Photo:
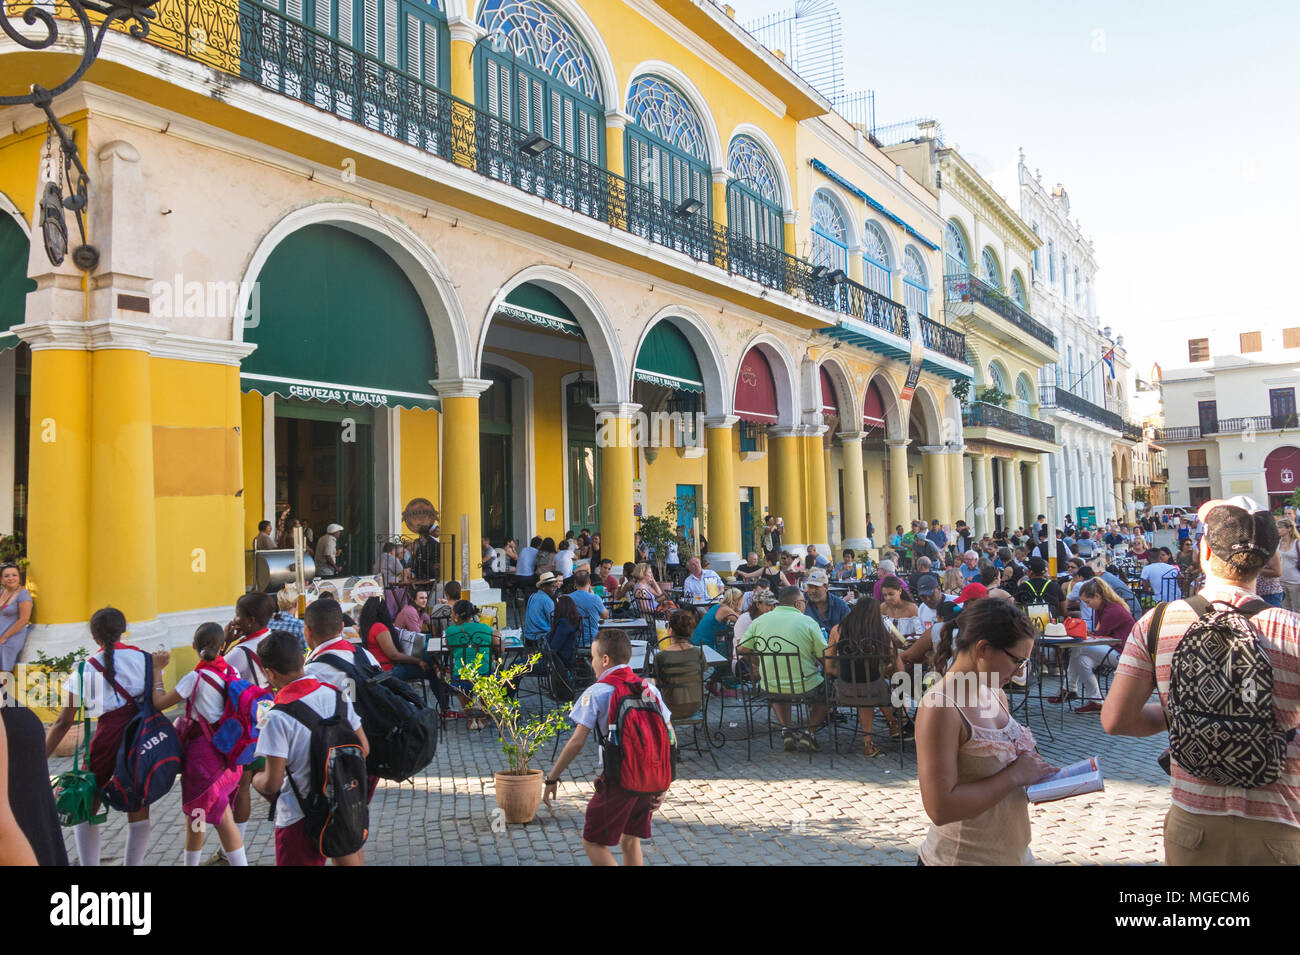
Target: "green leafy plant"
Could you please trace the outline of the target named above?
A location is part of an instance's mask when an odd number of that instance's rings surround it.
[[[1149,503],[1149,493],[1147,487],[1138,486],[1133,487],[1133,496],[1135,502]]]
[[[16,532],[10,535],[0,537],[0,562],[14,562],[22,566],[26,566],[25,543],[24,536],[20,533]]]
[[[1011,399],[1011,396],[994,386],[989,386],[977,392],[977,398],[980,402],[1001,407],[1005,407]]]
[[[510,774],[524,775],[539,749],[564,730],[570,705],[566,704],[543,716],[525,718],[515,691],[519,678],[539,663],[542,655],[536,654],[524,661],[509,667],[497,667],[485,675],[479,672],[483,657],[480,653],[474,662],[462,665],[458,676],[471,684],[470,708],[485,713],[497,727],[503,753],[508,760]]]
[[[657,576],[662,578],[665,572],[665,566],[669,542],[675,537],[675,505],[671,515],[666,510],[665,515],[650,515],[642,518],[639,529],[644,543],[652,551]]]
[[[78,663],[87,659],[90,653],[84,648],[77,648],[76,650],[60,656],[54,657],[49,656],[42,650],[37,650],[36,658],[29,665],[38,667],[51,672],[71,672]]]
[[[952,383],[952,393],[962,404],[966,403],[969,397],[971,384],[971,380],[965,377],[954,379]]]

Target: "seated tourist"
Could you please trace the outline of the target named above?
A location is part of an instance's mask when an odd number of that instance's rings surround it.
[[[880,580],[881,597],[879,607],[887,625],[908,645],[922,634],[923,629],[917,605],[913,603],[904,583],[901,579],[894,575]]]
[[[806,603],[805,612],[826,634],[849,613],[849,607],[843,599],[829,592],[829,579],[825,570],[818,568],[808,574],[806,589]]]
[[[840,564],[836,565],[834,569],[834,578],[838,581],[848,581],[857,579],[857,570],[856,555],[854,551],[846,548],[843,552]]]
[[[703,677],[709,667],[701,647],[693,641],[693,631],[698,631],[695,615],[691,610],[678,610],[669,618],[667,644],[656,653],[655,668],[662,675],[656,682],[664,700],[671,711],[673,722],[698,718],[703,704]],[[740,593],[733,590],[728,593]]]
[[[725,591],[722,601],[718,605],[705,608],[691,635],[692,642],[698,646],[708,646],[716,649],[719,635],[724,632],[727,624],[739,618],[743,593],[737,589],[731,588]]]
[[[1101,665],[1115,666],[1124,647],[1122,641],[1117,648],[1105,645],[1077,647],[1070,650],[1065,700],[1077,699],[1080,694],[1085,702],[1075,710],[1082,713],[1100,713],[1102,696],[1094,670]],[[1089,634],[1096,637],[1107,637],[1125,641],[1135,622],[1125,602],[1101,579],[1094,578],[1083,582],[1080,591],[1080,599],[1093,612],[1094,624]],[[1061,703],[1061,696],[1049,698],[1050,703]],[[1080,686],[1081,694],[1072,689]]]
[[[674,609],[674,605],[655,578],[653,571],[647,563],[636,564],[632,574],[634,585],[632,595],[632,602],[638,614],[645,616],[653,615],[657,612]]]
[[[683,597],[687,600],[698,601],[702,602],[711,600],[714,596],[722,591],[725,585],[717,573],[704,567],[700,558],[692,556],[687,563],[687,574],[683,586]]]
[[[764,565],[759,578],[775,593],[780,587],[788,585],[785,577],[780,567],[780,559],[774,552],[765,556]]]
[[[857,708],[862,737],[862,751],[865,756],[873,757],[881,755],[871,738],[875,710],[879,706],[894,736],[899,734],[899,725],[891,704],[890,676],[904,668],[897,646],[885,626],[878,604],[873,598],[863,597],[857,601],[847,616],[831,629],[826,654],[828,672],[839,678],[837,693],[840,699],[851,704],[861,701]],[[835,659],[839,657],[876,657],[876,660],[854,659]]]
[[[757,552],[749,552],[746,557],[746,561],[735,569],[734,574],[737,582],[747,582],[756,580],[762,573],[763,565],[759,562]]]
[[[760,668],[759,675],[766,693],[787,696],[802,696],[816,692],[824,681],[820,666],[826,649],[826,640],[818,626],[804,614],[805,597],[797,587],[788,586],[779,591],[779,605],[752,622],[739,646],[741,657],[759,654],[797,654],[793,661],[787,657],[759,657]],[[792,725],[791,703],[772,701],[771,708],[782,728],[783,745],[787,752],[797,748],[820,752],[815,733],[826,717],[827,707],[824,701],[809,703],[809,730],[799,730]]]
[[[476,668],[479,675],[491,673],[493,656],[502,653],[502,637],[496,629],[477,620],[479,610],[470,601],[461,599],[452,607],[452,622],[444,634],[447,648],[451,653],[452,687],[460,698],[462,709],[468,717],[468,729],[477,730],[487,727],[487,719],[469,710],[473,684],[464,675],[464,671]]]

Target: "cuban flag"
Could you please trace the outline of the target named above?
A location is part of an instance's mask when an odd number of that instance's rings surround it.
[[[1103,354],[1102,359],[1106,364],[1109,369],[1111,379],[1115,379],[1114,358],[1115,356],[1114,347],[1113,347]]]

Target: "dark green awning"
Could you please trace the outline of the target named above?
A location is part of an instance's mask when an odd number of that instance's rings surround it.
[[[525,283],[511,291],[498,309],[498,313],[513,320],[584,339],[580,325],[566,305],[557,297],[546,289],[531,283]]]
[[[28,240],[21,227],[9,216],[0,217],[0,350],[15,347],[21,342],[10,330],[13,326],[24,323],[26,294],[36,289],[36,283],[27,278],[29,251]]]
[[[691,345],[682,332],[667,321],[661,321],[649,332],[638,353],[634,371],[634,379],[679,391],[703,393],[704,386],[697,358]]]
[[[397,264],[382,249],[349,231],[328,225],[310,225],[289,236],[272,252],[258,278],[257,315],[245,332],[245,340],[259,346],[241,365],[241,385],[247,390],[289,398],[339,402],[348,404],[429,409],[440,407],[430,382],[438,377],[436,354],[428,316],[416,290]]]

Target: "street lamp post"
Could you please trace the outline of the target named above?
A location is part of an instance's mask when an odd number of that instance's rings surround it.
[[[35,105],[46,114],[50,139],[57,136],[61,155],[62,177],[48,180],[42,195],[40,224],[47,256],[52,265],[61,265],[67,252],[68,238],[64,210],[74,212],[82,242],[72,251],[73,262],[81,271],[92,272],[99,262],[99,250],[86,243],[85,212],[88,204],[89,176],[76,148],[75,134],[59,123],[53,108],[54,99],[71,88],[81,79],[98,56],[106,33],[116,23],[129,23],[129,34],[136,39],[144,39],[149,34],[149,21],[157,15],[152,8],[157,0],[101,3],[96,0],[66,0],[81,32],[83,49],[81,58],[73,72],[60,83],[49,89],[33,83],[28,94],[0,97],[0,106]],[[43,50],[51,47],[59,40],[59,23],[50,12],[35,5],[28,6],[20,17],[27,27],[41,26],[45,35],[30,36],[18,30],[5,0],[0,0],[0,29],[17,44],[29,50]],[[90,11],[103,17],[97,26],[90,23]],[[63,194],[65,184],[70,194]]]

